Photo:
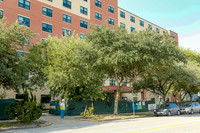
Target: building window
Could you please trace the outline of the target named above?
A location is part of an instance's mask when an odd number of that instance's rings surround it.
[[[18,15],[18,19],[19,25],[24,25],[28,27],[30,27],[30,19],[25,17],[19,16]]]
[[[16,99],[20,99],[25,100],[26,95],[24,94],[16,94]]]
[[[86,21],[80,20],[80,27],[87,29],[87,27],[88,23]]]
[[[135,28],[133,27],[131,27],[131,32],[135,31]]]
[[[26,54],[22,51],[17,51],[17,55],[18,57],[22,57]]]
[[[25,9],[30,10],[30,1],[24,0],[19,0],[18,2],[18,6]]]
[[[110,18],[109,17],[108,22],[109,24],[114,25],[114,19]]]
[[[100,8],[101,8],[102,4],[102,2],[98,0],[95,0],[95,5]]]
[[[137,97],[133,97],[133,101],[136,102],[138,101],[138,98]]]
[[[26,72],[24,74],[24,80],[28,80],[29,78],[29,74],[30,73]]]
[[[122,97],[122,100],[127,101],[128,100],[127,97]]]
[[[120,17],[125,18],[125,13],[121,11],[120,12]]]
[[[108,6],[108,10],[110,13],[114,13],[114,8],[110,6]]]
[[[130,19],[131,22],[135,23],[135,17],[131,16]]]
[[[124,23],[120,22],[120,27],[125,29],[125,27],[126,27]]]
[[[44,7],[43,8],[43,15],[50,17],[52,17],[52,10],[48,8]]]
[[[4,0],[0,0],[0,2],[2,1]]]
[[[115,80],[110,80],[110,86],[115,85]]]
[[[88,1],[86,0],[82,0],[86,2]]]
[[[71,1],[67,0],[63,0],[63,6],[68,8],[71,9]]]
[[[63,15],[63,21],[68,23],[71,24],[71,16],[64,14]]]
[[[44,23],[42,23],[42,31],[49,32],[47,33],[52,33],[52,25]]]
[[[71,30],[65,29],[63,29],[63,36],[71,36]]]
[[[45,43],[46,41],[47,40],[43,38],[42,41],[42,43]]]
[[[157,27],[156,30],[159,34],[160,32],[160,31]]]
[[[155,98],[151,98],[151,101],[155,101]]]
[[[164,34],[167,32],[163,31],[163,35]]]
[[[28,38],[26,41],[25,40],[23,44],[25,45],[29,45],[30,44],[30,40]]]
[[[95,18],[101,21],[102,19],[102,15],[99,13],[95,12]]]
[[[50,95],[46,95],[42,94],[41,97],[41,103],[50,103],[51,99],[51,96]]]
[[[121,85],[123,85],[127,82],[122,82]],[[127,86],[127,85],[128,84],[124,85]]]
[[[100,81],[100,86],[104,86],[105,82],[106,81]]]
[[[174,33],[170,33],[172,38],[175,39],[175,34]]]
[[[80,39],[83,39],[84,38],[84,34],[80,34]]]
[[[140,26],[144,27],[144,21],[140,20]]]
[[[101,26],[97,25],[95,25],[97,29],[98,28],[101,29]]]
[[[80,12],[83,14],[87,15],[87,8],[80,6]]]
[[[49,0],[47,1],[53,2],[53,0]]]
[[[3,10],[0,10],[0,18],[3,18]]]
[[[151,31],[152,29],[152,25],[148,24],[148,27]]]

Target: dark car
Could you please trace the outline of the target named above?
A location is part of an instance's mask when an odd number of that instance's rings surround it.
[[[174,103],[170,103],[168,104],[164,104],[159,108],[154,111],[155,116],[167,116],[176,115],[180,115],[180,111],[179,107],[175,104]]]
[[[200,106],[198,102],[193,102],[192,104],[190,103],[186,103],[182,105],[184,106],[182,106],[180,111],[182,112],[180,113],[186,113],[191,114],[196,113],[200,113]]]

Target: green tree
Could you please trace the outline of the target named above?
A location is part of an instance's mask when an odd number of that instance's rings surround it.
[[[179,61],[183,59],[182,53],[180,51],[173,43],[169,38],[167,34],[162,35],[155,32],[149,30],[138,32],[132,32],[130,35],[124,28],[110,29],[106,25],[102,25],[101,28],[95,27],[86,37],[87,42],[91,44],[93,49],[92,51],[96,51],[96,55],[93,59],[95,60],[93,65],[98,69],[100,69],[103,73],[107,75],[108,78],[114,78],[117,86],[116,94],[115,96],[114,115],[118,114],[118,103],[119,95],[121,90],[125,85],[129,83],[133,83],[139,76],[155,67],[160,66],[164,64],[168,64],[170,62]]]
[[[192,103],[193,95],[198,93],[200,90],[200,69],[197,63],[191,62],[189,61],[188,63],[183,65],[184,73],[184,75],[180,78],[179,79],[177,83],[175,85],[174,89],[178,91],[176,91],[180,96],[180,101],[183,101],[186,95],[189,95],[190,99],[190,100]]]
[[[192,76],[186,76],[183,80],[179,81],[179,85],[178,83],[177,86],[183,95],[182,100],[187,95],[189,95],[190,99],[191,103],[192,102],[193,96],[193,94],[197,94],[200,90],[200,54],[198,52],[190,50],[191,49],[182,49],[182,51],[184,54],[187,60],[187,64],[184,64],[184,69]],[[180,89],[181,87],[181,91]]]
[[[186,65],[172,64],[169,66],[160,66],[159,68],[151,69],[153,70],[149,72],[141,77],[141,79],[136,81],[134,85],[134,89],[138,90],[143,88],[147,88],[150,92],[154,93],[154,94],[162,96],[163,102],[166,102],[166,97],[172,94],[175,96],[180,92],[180,82],[190,82],[190,80],[194,79],[194,77],[193,73],[191,74],[188,70],[184,68],[185,66]]]
[[[24,83],[24,91],[27,90],[31,91],[39,89],[45,89],[47,88],[46,84],[47,80],[47,78],[43,70],[47,63],[47,59],[45,55],[46,51],[45,46],[46,48],[46,44],[41,42],[38,43],[33,45],[29,47],[29,52],[25,54],[27,55],[23,57],[23,64],[21,65],[25,66],[24,70],[23,68],[25,75],[26,73],[28,78],[27,78]]]
[[[102,97],[103,95],[100,86],[101,81],[104,77],[103,74],[98,73],[95,68],[90,64],[92,64],[89,59],[91,59],[95,56],[95,52],[91,50],[91,46],[84,41],[76,37],[72,36],[73,37],[64,37],[60,39],[56,37],[53,38],[49,36],[45,42],[46,47],[41,43],[38,51],[44,51],[39,53],[43,54],[39,57],[41,57],[43,61],[41,69],[44,73],[45,77],[47,78],[47,82],[53,96],[59,96],[67,98],[71,100],[78,100],[76,101],[85,100],[94,100]]]
[[[1,57],[0,64],[0,86],[1,86],[5,89],[14,89],[17,91],[22,88],[24,81],[25,83],[24,79],[26,68],[24,65],[24,58],[22,57],[17,56],[17,50],[23,50],[24,46],[24,42],[28,42],[29,39],[33,36],[34,36],[34,33],[32,32],[27,28],[23,26],[20,26],[17,22],[8,26],[7,23],[4,23],[4,20],[0,20],[0,59]]]

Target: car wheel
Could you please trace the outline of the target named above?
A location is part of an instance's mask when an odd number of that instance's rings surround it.
[[[177,115],[180,116],[180,111],[178,109]]]
[[[194,114],[193,108],[190,112],[191,115]]]
[[[167,114],[169,116],[171,116],[171,112],[169,110]]]

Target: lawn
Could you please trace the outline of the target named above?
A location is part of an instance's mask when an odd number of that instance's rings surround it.
[[[26,123],[23,123],[15,121],[11,122],[0,122],[0,129],[10,129],[15,128],[30,127],[34,127],[41,126],[39,125],[43,123],[42,122],[38,122],[28,123],[30,124]]]

